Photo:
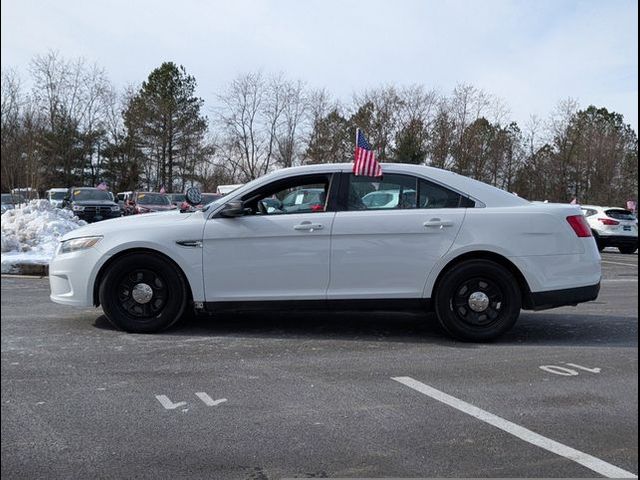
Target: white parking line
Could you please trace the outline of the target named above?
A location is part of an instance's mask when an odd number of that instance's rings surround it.
[[[580,464],[608,478],[637,478],[637,475],[622,469],[597,458],[550,439],[525,428],[449,395],[414,379],[410,377],[392,377],[392,379],[421,393],[496,427],[525,441]]]
[[[638,267],[638,265],[636,264],[632,264],[617,262],[608,261],[604,260],[601,260],[601,263],[605,263],[617,265],[621,265],[631,267]]]
[[[638,278],[630,278],[626,279],[622,278],[624,279],[605,279],[601,280],[601,283],[629,283],[638,282]]]
[[[197,392],[194,394],[208,406],[216,406],[227,401],[227,399],[225,398],[214,400],[206,393],[204,392]]]

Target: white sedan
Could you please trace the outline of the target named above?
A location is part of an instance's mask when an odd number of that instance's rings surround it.
[[[598,295],[601,273],[599,252],[584,217],[572,205],[534,204],[504,191],[451,172],[428,167],[402,164],[383,164],[383,178],[352,176],[350,163],[284,168],[247,184],[198,211],[157,213],[100,222],[76,230],[64,236],[50,267],[51,298],[54,302],[82,307],[101,305],[107,318],[116,326],[130,332],[155,332],[167,328],[191,310],[212,315],[219,311],[292,307],[391,310],[415,308],[433,310],[447,333],[464,340],[488,341],[511,329],[523,308],[538,310],[594,300]],[[325,194],[289,213],[265,205],[299,190],[306,191],[321,189]],[[397,191],[396,200],[411,197],[414,201],[378,208],[362,200],[374,191]]]

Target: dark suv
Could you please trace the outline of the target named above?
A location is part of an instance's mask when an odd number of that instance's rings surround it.
[[[113,218],[120,217],[121,213],[120,206],[112,200],[112,196],[108,191],[89,187],[75,187],[70,189],[63,203],[63,207],[71,209],[79,218],[88,222],[93,222]]]

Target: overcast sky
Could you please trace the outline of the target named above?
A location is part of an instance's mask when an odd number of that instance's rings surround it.
[[[1,69],[14,68],[25,78],[32,56],[54,49],[67,59],[81,56],[104,67],[116,87],[139,83],[164,61],[173,61],[185,67],[199,82],[199,94],[210,107],[231,79],[245,72],[284,73],[288,78],[305,80],[311,87],[325,87],[342,101],[349,101],[352,93],[365,88],[389,84],[404,85],[417,83],[449,93],[459,82],[471,83],[504,99],[511,109],[511,118],[524,123],[531,113],[545,118],[559,100],[572,96],[583,106],[593,104],[616,110],[638,131],[638,1],[624,0],[575,1],[565,0],[384,0],[349,1],[327,0],[279,0],[141,1],[1,0]]]

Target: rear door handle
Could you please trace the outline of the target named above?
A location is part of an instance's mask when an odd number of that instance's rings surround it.
[[[434,218],[423,223],[423,226],[429,228],[439,228],[450,227],[454,225],[454,222],[445,220],[442,220],[438,218]]]
[[[309,222],[302,222],[302,223],[294,226],[294,230],[301,231],[308,231],[312,232],[315,230],[320,230],[324,227],[323,226],[322,224],[313,223]]]

